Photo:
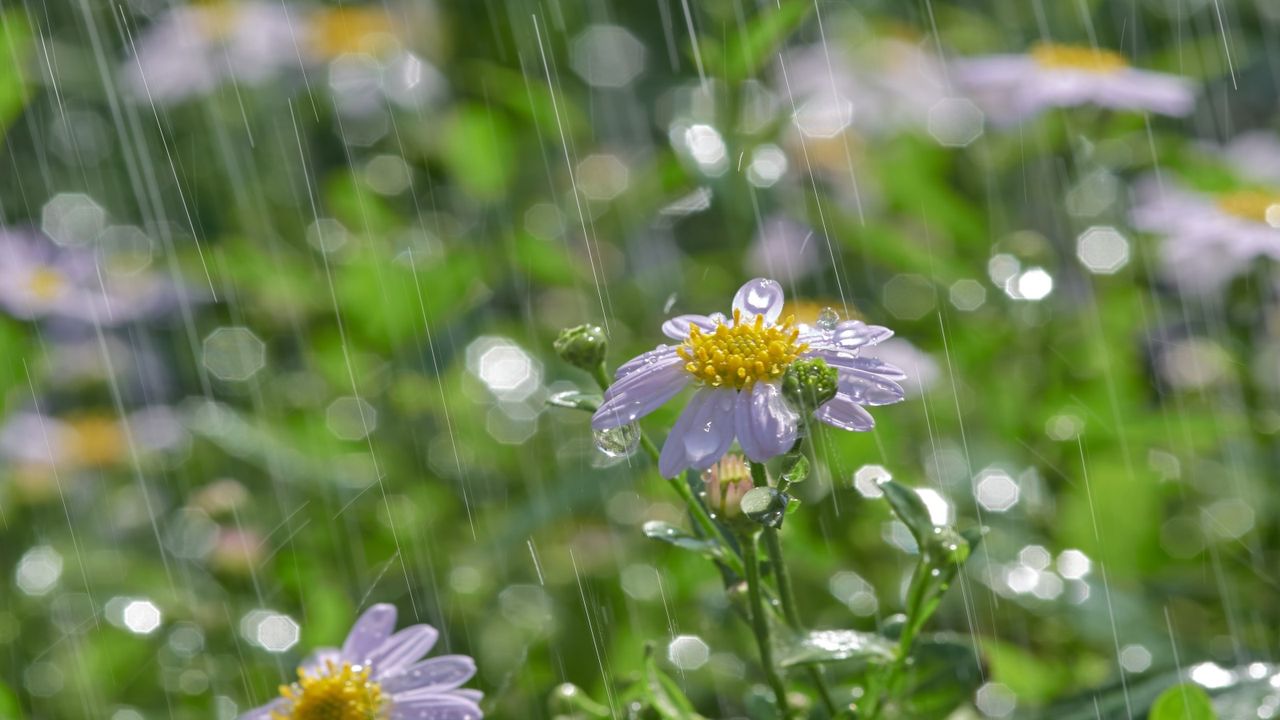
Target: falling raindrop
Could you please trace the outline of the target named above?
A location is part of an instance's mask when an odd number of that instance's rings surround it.
[[[594,431],[594,441],[598,451],[611,458],[618,458],[629,457],[635,452],[639,445],[641,435],[639,426],[635,423],[630,423],[614,428]]]

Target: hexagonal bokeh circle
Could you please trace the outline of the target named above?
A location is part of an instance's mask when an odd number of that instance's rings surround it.
[[[221,381],[241,382],[249,379],[265,366],[265,344],[248,328],[236,326],[218,328],[204,339],[202,357],[203,363],[207,370]]]
[[[643,72],[645,65],[646,47],[625,28],[616,25],[596,24],[586,29],[575,39],[571,48],[571,66],[575,73],[593,87],[616,88],[628,85]]]

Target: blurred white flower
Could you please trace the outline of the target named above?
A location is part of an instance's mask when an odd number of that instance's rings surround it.
[[[812,228],[780,215],[775,215],[765,220],[760,227],[748,252],[746,263],[748,270],[755,274],[781,278],[791,282],[809,275],[822,267],[822,255],[820,251],[825,251],[825,240],[815,234]]]
[[[1147,111],[1170,116],[1185,116],[1194,109],[1195,89],[1191,80],[1173,75],[1136,69],[1120,54],[1110,50],[1040,42],[1025,54],[1005,54],[956,60],[953,65],[953,76],[960,88],[981,106],[996,125],[1016,124],[1051,108],[1094,105],[1117,110]]]
[[[1161,183],[1150,177],[1137,185],[1131,219],[1134,228],[1164,237],[1160,250],[1163,273],[1181,290],[1194,294],[1213,292],[1247,269],[1251,262],[1258,257],[1280,258],[1280,193],[1261,190],[1247,190],[1213,195],[1180,187],[1167,179]]]
[[[263,84],[288,69],[300,70],[299,42],[286,3],[220,0],[212,2],[178,6],[163,12],[134,39],[132,57],[126,60],[121,70],[125,86],[135,98],[166,104],[178,103],[191,97],[209,93],[225,82],[248,85]]]

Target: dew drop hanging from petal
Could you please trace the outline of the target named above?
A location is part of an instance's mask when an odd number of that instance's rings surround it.
[[[594,441],[598,451],[611,458],[619,458],[628,457],[634,454],[639,445],[641,434],[638,424],[634,423],[629,423],[618,427],[594,431]]]

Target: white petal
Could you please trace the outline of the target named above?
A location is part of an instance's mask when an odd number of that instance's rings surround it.
[[[676,345],[660,345],[654,349],[641,354],[622,364],[615,372],[615,380],[619,380],[640,368],[650,365],[659,360],[671,357],[676,354]]]
[[[688,338],[690,325],[696,325],[705,333],[714,332],[719,321],[723,320],[723,316],[718,314],[711,316],[688,314],[674,317],[663,323],[662,331],[667,337],[677,340],[684,340]]]
[[[372,652],[390,637],[396,621],[396,609],[394,605],[384,603],[372,606],[361,615],[350,631],[342,647],[342,658],[355,663],[364,663]]]
[[[438,630],[428,625],[421,624],[408,627],[394,634],[369,655],[369,663],[379,677],[389,674],[393,674],[413,663],[430,651],[438,637]]]
[[[394,696],[388,720],[477,720],[483,716],[477,704],[469,699],[448,694],[433,694],[417,695],[413,692],[403,695]]]
[[[874,420],[870,414],[847,395],[839,392],[836,397],[821,406],[815,413],[815,417],[821,421],[838,428],[853,431],[868,431],[874,427]]]
[[[385,692],[396,693],[417,690],[444,691],[456,688],[471,678],[477,672],[473,658],[461,655],[446,655],[428,659],[406,667],[395,673],[383,677],[381,684]]]
[[[798,432],[799,416],[784,399],[779,384],[757,382],[751,390],[738,393],[735,415],[736,435],[745,455],[754,462],[764,462],[771,458],[785,453],[794,445]]]
[[[780,316],[785,301],[782,286],[775,281],[764,278],[756,278],[744,284],[737,292],[733,301],[733,311],[742,311],[743,321],[754,321],[755,315],[762,315],[766,324],[774,324]]]
[[[672,355],[655,360],[644,367],[636,369],[609,387],[604,396],[604,401],[592,417],[592,427],[597,430],[616,428],[634,421],[651,412],[673,397],[688,385],[692,378],[684,369],[684,362],[679,356]]]
[[[732,444],[735,430],[734,415],[737,392],[731,389],[703,387],[693,396],[670,432],[660,455],[659,468],[663,477],[675,477],[687,469],[704,469],[709,467],[727,451]]]
[[[271,720],[275,717],[273,713],[282,709],[283,701],[278,699],[270,703],[250,710],[239,716],[238,720]]]

